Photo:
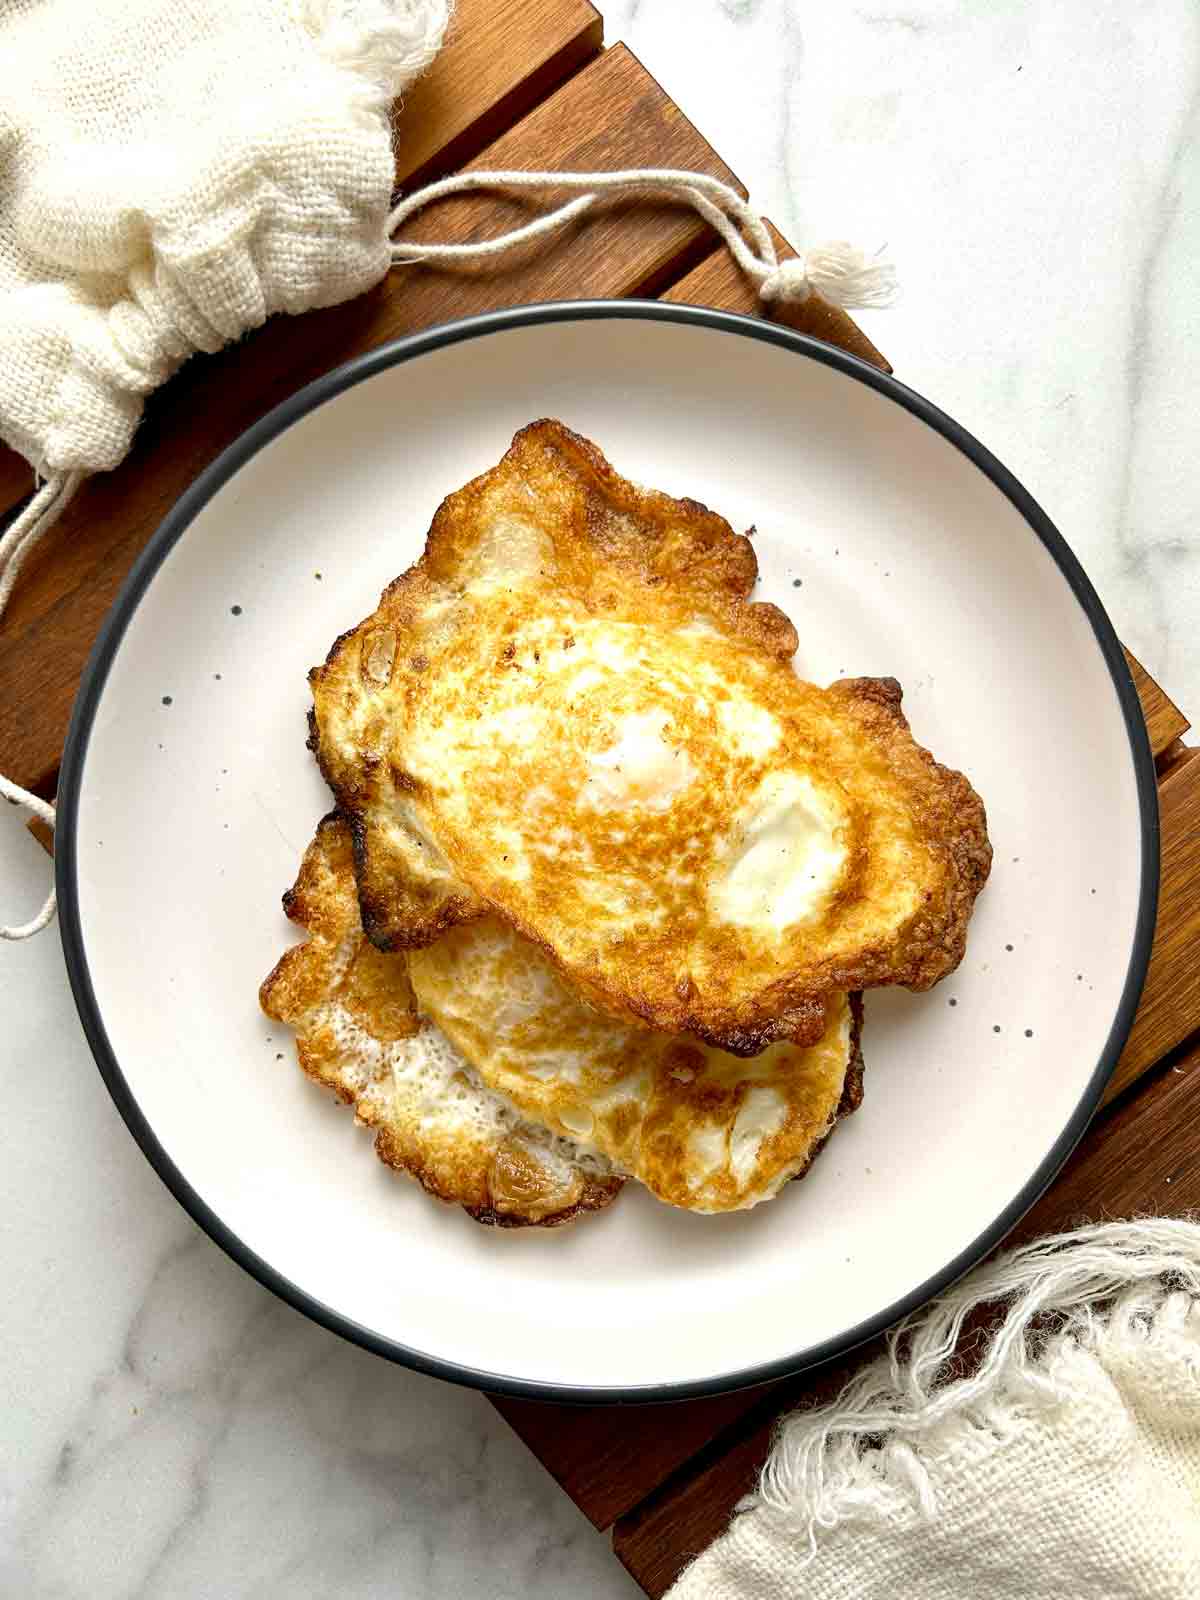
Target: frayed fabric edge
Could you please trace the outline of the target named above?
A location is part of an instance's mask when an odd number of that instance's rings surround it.
[[[1106,1223],[1044,1238],[994,1260],[890,1332],[887,1351],[849,1381],[830,1405],[795,1413],[781,1423],[757,1489],[737,1504],[735,1517],[755,1511],[793,1521],[813,1560],[823,1534],[866,1515],[929,1518],[938,1512],[930,1465],[951,1458],[963,1460],[997,1448],[1028,1417],[1072,1400],[1080,1352],[1103,1358],[1132,1349],[1143,1350],[1160,1337],[1195,1345],[1187,1358],[1200,1371],[1200,1223],[1187,1217]],[[981,1358],[971,1376],[951,1380],[951,1365],[968,1316],[989,1305],[998,1309]]]
[[[370,104],[377,108],[388,104],[431,65],[441,46],[452,16],[452,0],[293,0],[293,14],[312,36],[328,59],[358,77]]]

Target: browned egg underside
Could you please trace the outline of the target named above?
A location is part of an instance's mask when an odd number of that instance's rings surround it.
[[[824,1038],[811,1048],[778,1043],[750,1061],[602,1016],[566,989],[543,953],[493,917],[462,927],[422,952],[379,953],[363,936],[357,912],[349,829],[334,815],[322,823],[285,903],[309,938],[283,956],[260,990],[264,1011],[294,1029],[303,1070],[354,1106],[360,1121],[377,1130],[376,1148],[383,1161],[414,1176],[432,1195],[462,1205],[479,1220],[507,1225],[559,1223],[605,1207],[630,1175],[667,1203],[702,1212],[742,1209],[774,1196],[787,1181],[802,1174],[840,1116],[854,1109],[862,1096],[857,997],[837,997]]]
[[[304,1071],[354,1107],[359,1121],[376,1130],[375,1150],[385,1163],[412,1176],[437,1198],[462,1205],[477,1220],[506,1226],[558,1224],[608,1206],[623,1182],[603,1157],[589,1155],[524,1118],[503,1097],[489,1091],[458,1053],[417,1015],[405,954],[380,953],[362,934],[355,889],[350,832],[343,820],[330,816],[320,826],[285,902],[289,916],[307,931],[307,941],[287,951],[260,988],[260,1002],[267,1015],[295,1030],[299,1060]]]

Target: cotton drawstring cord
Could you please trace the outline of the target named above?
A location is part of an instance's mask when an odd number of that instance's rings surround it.
[[[781,262],[763,218],[726,183],[703,173],[668,169],[635,169],[609,172],[493,171],[466,173],[435,182],[404,198],[391,212],[389,223],[394,264],[448,266],[486,260],[559,232],[606,201],[622,198],[667,200],[689,205],[717,232],[765,302],[803,303],[813,292],[842,307],[878,307],[890,303],[896,290],[893,266],[844,242],[830,242]],[[406,241],[395,237],[409,220],[435,200],[482,190],[573,192],[575,197],[529,222],[493,238],[464,244]]]
[[[23,565],[36,546],[58,519],[77,491],[83,479],[83,473],[69,473],[48,478],[39,488],[27,506],[0,538],[0,612],[2,616]],[[0,774],[0,796],[24,808],[53,828],[55,821],[54,807]],[[55,895],[52,888],[40,911],[28,922],[13,926],[0,926],[0,940],[24,940],[37,933],[53,919],[56,907]]]

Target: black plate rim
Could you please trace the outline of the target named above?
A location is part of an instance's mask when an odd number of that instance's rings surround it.
[[[145,1156],[179,1203],[219,1247],[261,1284],[311,1320],[363,1348],[418,1372],[495,1394],[558,1403],[657,1403],[706,1397],[795,1375],[837,1360],[941,1293],[997,1246],[1052,1182],[1090,1122],[1131,1029],[1150,961],[1159,891],[1159,822],[1154,761],[1138,694],[1120,642],[1091,582],[1061,533],[1017,478],[964,427],[900,380],[839,349],[784,327],[735,313],[648,300],[550,302],[479,314],[397,340],[354,359],[309,384],[254,424],[207,467],[172,507],[131,569],[96,639],[77,693],[61,767],[54,863],[62,944],[70,984],[89,1045],[113,1102]],[[1109,1035],[1077,1108],[1034,1173],[988,1228],[950,1262],[902,1298],[833,1338],[766,1363],[681,1383],[591,1386],[517,1378],[439,1358],[380,1335],[306,1293],[246,1245],[205,1202],[167,1155],[129,1086],[107,1036],[88,965],[79,906],[77,828],[88,743],[108,674],[130,620],[163,560],[208,501],[252,456],[310,411],[383,370],[453,344],[523,327],[574,321],[641,319],[692,326],[767,342],[834,369],[884,395],[937,432],[971,461],[1013,505],[1051,555],[1085,613],[1109,670],[1128,736],[1139,807],[1141,859],[1139,903],[1129,963]]]

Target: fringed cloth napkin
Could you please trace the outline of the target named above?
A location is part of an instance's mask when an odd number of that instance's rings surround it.
[[[782,1425],[757,1492],[742,1503],[728,1531],[683,1573],[667,1600],[1114,1600],[1196,1600],[1200,1595],[1200,1226],[1180,1219],[1107,1224],[1043,1240],[990,1263],[894,1332],[887,1354],[855,1377],[830,1407],[795,1414]],[[982,1305],[1004,1309],[972,1376],[943,1383],[967,1318]]]
[[[391,103],[437,54],[447,25],[451,0],[0,0],[0,438],[26,457],[41,487],[0,539],[0,614],[27,558],[90,473],[112,469],[125,457],[147,396],[195,351],[215,351],[278,312],[296,313],[351,298],[375,284],[396,263],[446,264],[490,257],[561,230],[605,199],[630,197],[691,205],[718,230],[765,300],[803,301],[815,288],[840,305],[879,304],[890,290],[890,269],[841,244],[781,263],[760,217],[729,187],[706,175],[662,170],[606,173],[475,173],[421,190],[392,211]],[[487,186],[573,193],[566,204],[501,238],[466,246],[399,245],[392,236],[416,209],[443,195]],[[53,807],[0,776],[0,793],[53,823]],[[52,919],[53,895],[29,923],[0,929],[2,938],[26,938]]]

